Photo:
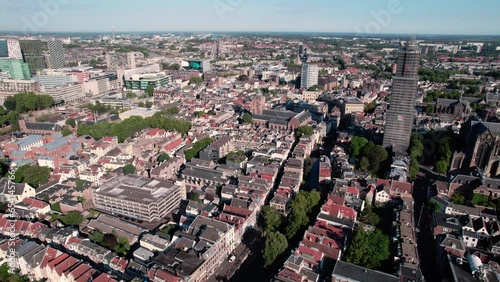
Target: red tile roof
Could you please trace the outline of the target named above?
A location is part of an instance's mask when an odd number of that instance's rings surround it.
[[[30,198],[26,198],[21,201],[30,205],[35,208],[40,209],[47,208],[45,207],[49,206],[48,204],[42,201]]]

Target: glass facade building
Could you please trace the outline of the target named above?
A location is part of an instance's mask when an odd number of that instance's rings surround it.
[[[4,72],[8,72],[11,78],[14,79],[23,80],[27,80],[31,79],[31,76],[29,66],[20,59],[0,59],[0,70]]]

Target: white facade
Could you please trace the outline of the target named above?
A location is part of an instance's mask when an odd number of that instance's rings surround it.
[[[71,102],[77,101],[84,98],[85,97],[82,84],[74,84],[70,85],[62,86],[59,87],[47,88],[44,90],[44,94],[50,95],[56,102],[59,101],[65,101],[66,103]]]
[[[135,52],[130,52],[128,53],[127,54],[127,61],[128,67],[132,68],[136,68]]]
[[[23,59],[20,46],[19,41],[15,40],[7,40],[7,45],[9,58],[18,59]]]
[[[96,95],[98,95],[106,93],[110,90],[109,78],[104,78],[106,79],[93,79],[83,83],[83,87],[85,94]]]

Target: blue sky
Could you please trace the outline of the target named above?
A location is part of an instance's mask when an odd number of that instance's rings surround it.
[[[327,32],[386,33],[421,34],[459,34],[500,35],[500,1],[496,0],[320,0],[146,0],[139,1],[120,0],[0,0],[0,30],[19,31],[26,29],[41,31],[71,31],[110,32],[113,26],[117,32],[124,31],[287,31],[306,32],[310,31]],[[50,2],[59,4],[48,9],[49,13],[45,12],[41,5]]]

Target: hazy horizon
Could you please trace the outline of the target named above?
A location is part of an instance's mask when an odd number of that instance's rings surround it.
[[[373,35],[386,34],[453,35],[477,35],[491,36],[500,35],[500,20],[495,13],[500,9],[500,1],[484,0],[481,5],[465,0],[420,1],[408,0],[359,0],[355,2],[332,0],[313,0],[308,2],[295,0],[266,2],[262,0],[202,0],[168,1],[152,0],[140,2],[110,0],[106,1],[88,0],[48,0],[44,1],[11,0],[0,3],[0,11],[4,11],[0,25],[0,29],[9,32],[48,32],[111,33],[114,26],[115,32],[233,32],[350,33]]]

